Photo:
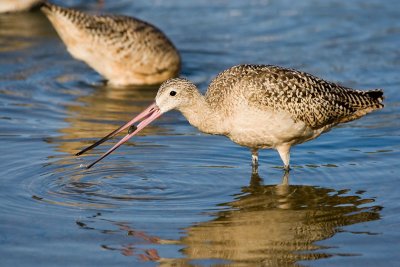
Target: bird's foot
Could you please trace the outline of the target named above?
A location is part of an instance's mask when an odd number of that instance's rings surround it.
[[[289,165],[284,165],[284,167],[283,168],[285,173],[289,173],[291,169]]]
[[[256,154],[252,154],[252,166],[258,166],[258,155]]]
[[[254,174],[258,173],[258,151],[256,150],[252,150],[252,173]]]

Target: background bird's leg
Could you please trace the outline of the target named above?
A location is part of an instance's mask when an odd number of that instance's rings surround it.
[[[286,145],[282,145],[278,147],[277,146],[277,150],[284,164],[284,167],[285,171],[289,171],[290,169],[290,164],[289,166],[290,160],[290,145],[284,144]]]
[[[252,157],[252,173],[258,173],[258,149],[251,149]]]

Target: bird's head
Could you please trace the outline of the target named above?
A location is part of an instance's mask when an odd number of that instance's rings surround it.
[[[156,96],[155,102],[162,114],[173,109],[181,110],[180,109],[190,105],[195,98],[198,91],[196,87],[193,83],[186,79],[182,78],[174,78],[166,81],[161,85]]]

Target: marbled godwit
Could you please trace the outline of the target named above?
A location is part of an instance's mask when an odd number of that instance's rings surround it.
[[[383,108],[383,90],[362,91],[350,89],[334,83],[328,82],[306,73],[280,67],[268,65],[239,65],[226,70],[221,73],[211,82],[205,95],[201,94],[193,83],[185,79],[177,78],[168,80],[161,85],[153,104],[133,119],[91,146],[78,153],[79,155],[100,144],[116,134],[142,120],[134,131],[129,133],[99,159],[87,167],[89,168],[109,154],[151,122],[166,112],[175,109],[179,110],[193,126],[206,133],[226,136],[239,145],[249,147],[252,153],[252,159],[253,171],[257,171],[259,149],[271,148],[277,150],[284,164],[284,169],[289,170],[290,150],[291,146],[311,140],[326,132],[336,125],[357,119],[374,110]]]
[[[159,84],[168,79],[178,75],[180,68],[180,56],[173,44],[159,29],[148,23],[135,18],[124,16],[91,15],[75,10],[61,7],[47,3],[43,3],[42,10],[51,22],[73,57],[85,62],[108,80],[110,84],[121,86],[133,84]]]
[[[13,12],[23,11],[28,10],[38,5],[43,1],[41,0],[1,0],[0,3],[0,13]]]

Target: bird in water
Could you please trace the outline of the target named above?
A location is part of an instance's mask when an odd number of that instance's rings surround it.
[[[0,13],[16,12],[29,10],[40,4],[43,0],[1,0],[0,3]]]
[[[47,16],[72,56],[83,61],[107,79],[109,84],[116,86],[160,84],[168,79],[179,75],[181,62],[179,53],[173,44],[163,32],[151,24],[132,17],[118,15],[91,15],[73,9],[67,8],[44,2],[41,8],[42,12]]]
[[[180,111],[190,124],[205,133],[226,136],[239,145],[247,147],[251,150],[253,173],[258,171],[258,149],[276,149],[282,159],[285,170],[289,170],[290,156],[290,150],[292,146],[314,139],[338,124],[348,122],[359,118],[375,110],[383,108],[383,90],[364,91],[351,89],[316,77],[307,73],[271,65],[238,65],[223,71],[212,80],[205,95],[201,94],[195,85],[187,79],[179,78],[169,79],[161,85],[155,98],[155,102],[130,121],[92,145],[76,154],[79,155],[95,147],[127,128],[132,127],[130,132],[101,157],[86,168],[89,168],[112,152],[153,121],[168,111],[175,109]],[[139,125],[133,126],[140,121]]]

